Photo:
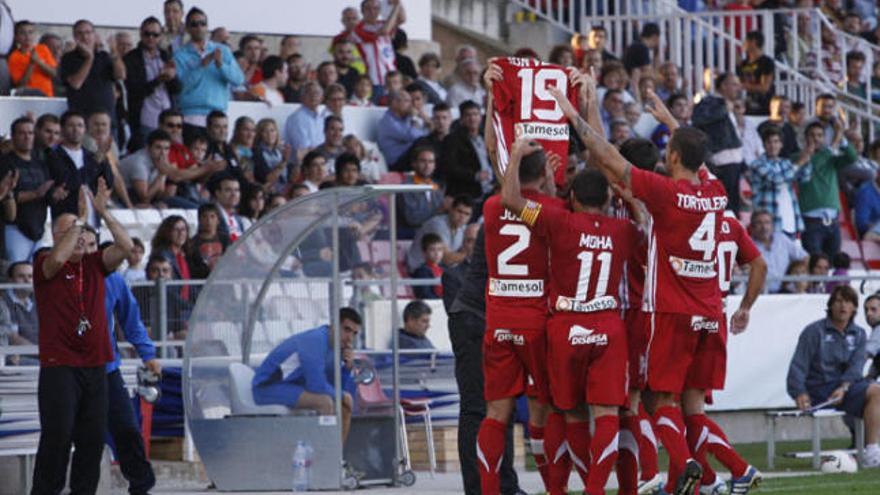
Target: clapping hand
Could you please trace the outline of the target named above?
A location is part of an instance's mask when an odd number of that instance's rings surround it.
[[[87,196],[92,203],[93,207],[98,214],[103,216],[107,212],[107,207],[110,197],[110,190],[107,185],[106,181],[103,177],[99,177],[98,180],[97,194],[92,194],[91,190],[84,186],[83,186]]]

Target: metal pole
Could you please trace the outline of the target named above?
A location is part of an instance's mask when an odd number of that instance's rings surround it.
[[[168,328],[167,287],[166,280],[159,278],[156,282],[156,289],[158,292],[158,301],[157,306],[160,341],[164,342],[168,340]],[[167,358],[167,346],[162,346],[160,350],[160,354],[162,358]]]
[[[339,229],[339,193],[335,190],[333,195],[332,224],[332,245],[333,249],[332,270],[332,276],[333,292],[331,300],[331,317],[333,338],[335,409],[335,418],[339,433],[336,439],[341,442],[342,421],[341,356],[341,324],[339,316],[340,302],[340,283],[339,254],[340,250]],[[344,472],[340,470],[340,482]]]
[[[389,221],[391,249],[390,258],[391,270],[390,277],[391,299],[392,345],[392,375],[393,397],[395,424],[402,424],[404,419],[400,412],[400,387],[399,352],[399,338],[398,329],[400,325],[400,320],[397,296],[399,275],[398,270],[397,233],[396,193],[391,192],[389,200],[390,211]],[[395,436],[394,441],[397,465],[401,458],[400,446],[399,429],[395,428]],[[394,481],[397,485],[398,470],[394,470]]]

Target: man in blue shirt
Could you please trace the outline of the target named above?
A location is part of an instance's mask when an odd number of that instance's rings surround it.
[[[284,140],[294,151],[294,156],[301,156],[321,144],[324,140],[323,132],[326,114],[319,109],[323,99],[323,91],[317,82],[310,81],[303,86],[301,97],[301,106],[287,118],[284,128]]]
[[[389,108],[380,120],[377,127],[377,141],[379,148],[390,168],[397,164],[398,160],[404,157],[406,153],[418,138],[427,135],[430,131],[426,124],[413,118],[413,106],[410,94],[404,91],[394,91],[389,94],[390,102]]]
[[[317,328],[295,334],[282,342],[271,351],[256,370],[252,383],[254,402],[260,405],[281,404],[292,408],[316,410],[320,415],[333,415],[335,410],[334,403],[335,392],[334,381],[333,331],[328,324]],[[362,326],[362,317],[352,308],[341,308],[339,313],[340,325],[340,347],[342,351],[342,389],[347,389],[352,382],[350,371],[352,367],[354,342]],[[343,391],[342,418],[342,434],[344,443],[350,426],[353,401],[350,393]]]
[[[787,391],[802,411],[831,400],[830,405],[851,415],[864,418],[866,429],[865,467],[880,467],[880,384],[869,382],[862,377],[866,359],[866,331],[853,323],[858,304],[858,294],[848,285],[835,287],[828,300],[827,317],[808,325],[801,334],[789,370],[787,380]]]

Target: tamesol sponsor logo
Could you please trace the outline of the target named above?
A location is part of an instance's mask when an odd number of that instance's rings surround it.
[[[523,335],[513,334],[510,330],[504,329],[496,329],[494,332],[494,338],[497,342],[501,343],[506,342],[511,342],[515,345],[520,346],[526,345],[525,344]]]
[[[535,139],[540,139],[550,141],[569,141],[569,128],[568,123],[561,124],[553,123],[527,122],[516,123],[514,127],[515,136],[518,138]]]
[[[540,279],[528,279],[508,280],[489,278],[489,295],[499,297],[522,297],[526,298],[533,297],[542,297],[544,294],[544,281]]]
[[[690,260],[673,256],[669,256],[669,262],[674,272],[680,276],[693,278],[708,279],[715,278],[717,275],[715,267],[715,261],[704,261]]]
[[[579,325],[573,325],[570,329],[568,340],[569,339],[571,345],[589,345],[604,346],[608,344],[608,338],[607,334],[602,334],[594,333],[594,330],[585,328]]]
[[[698,316],[693,316],[691,323],[691,327],[693,331],[707,331],[711,333],[716,333],[719,331],[720,325],[718,320],[713,320]]]

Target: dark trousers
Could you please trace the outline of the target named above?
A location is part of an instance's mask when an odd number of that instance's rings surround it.
[[[109,404],[107,421],[109,433],[112,438],[120,468],[123,475],[129,483],[129,494],[146,494],[155,484],[155,476],[151,465],[146,456],[143,440],[131,401],[120,372],[117,370],[107,375]]]
[[[98,485],[107,419],[107,380],[104,366],[88,368],[62,367],[41,367],[38,383],[38,400],[41,431],[33,478],[32,495],[57,494],[64,488],[72,443],[75,449],[72,460],[70,476],[70,495],[95,494]]]
[[[482,352],[482,344],[486,321],[478,315],[468,312],[457,312],[449,315],[448,326],[455,359],[455,373],[460,395],[460,413],[458,427],[458,447],[464,491],[468,495],[481,495],[481,490],[476,451],[477,437],[480,425],[486,414],[486,404],[483,391]],[[501,478],[501,493],[507,495],[518,493],[518,479],[513,466],[513,430],[511,421],[507,433],[505,454],[503,458],[500,474]]]
[[[742,173],[743,164],[737,163],[735,164],[727,164],[720,166],[713,166],[711,169],[712,173],[719,179],[727,192],[728,200],[728,209],[737,214],[740,210],[740,180]]]
[[[805,250],[812,255],[819,253],[825,253],[830,258],[840,251],[841,243],[841,238],[840,223],[836,220],[826,224],[822,219],[817,219],[804,217],[805,229],[801,238],[802,244]]]

